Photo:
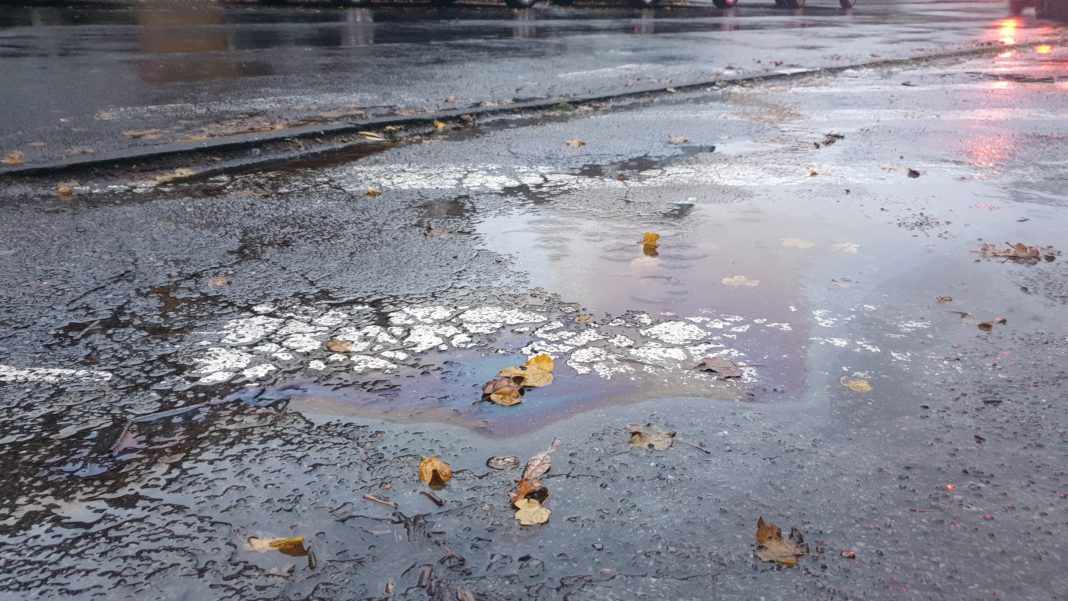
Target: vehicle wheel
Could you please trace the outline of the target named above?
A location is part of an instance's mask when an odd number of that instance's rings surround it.
[[[632,0],[634,5],[640,8],[652,8],[658,5],[659,0]]]
[[[853,8],[855,4],[856,0],[839,0],[841,8],[846,9]]]
[[[505,0],[506,5],[512,8],[529,8],[536,4],[538,0]]]
[[[731,8],[736,6],[738,0],[713,0],[713,3],[716,8],[723,9]]]

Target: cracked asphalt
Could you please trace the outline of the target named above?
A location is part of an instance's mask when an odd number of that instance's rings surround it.
[[[851,16],[819,9],[792,16],[762,8],[684,19],[656,12],[657,44],[682,45],[704,36],[741,36],[734,62],[765,57],[744,45],[792,38],[784,23],[797,18],[842,36],[867,30],[864,45],[915,37],[916,48],[1012,46],[987,52],[724,85],[397,132],[395,140],[354,141],[338,153],[236,168],[207,156],[179,178],[121,166],[11,179],[0,190],[0,459],[7,472],[0,497],[0,599],[794,599],[1056,600],[1067,590],[1068,462],[1068,275],[1065,267],[1068,52],[1057,24],[1009,18],[1001,4],[859,4]],[[529,27],[566,46],[592,35],[607,47],[624,44],[633,14],[615,9],[539,9]],[[555,440],[546,525],[521,527],[507,498],[521,470],[487,468],[490,456],[531,457]],[[384,32],[442,30],[442,45],[521,48],[504,39],[463,41],[487,13],[486,38],[516,13],[471,6],[440,24],[410,8],[387,7]],[[555,381],[508,408],[480,401],[482,384],[538,352],[555,357]],[[812,552],[791,569],[754,558],[759,518],[801,531]],[[432,503],[416,473],[421,458],[432,454],[450,463],[456,475]],[[271,16],[274,29],[294,13],[318,23],[344,11],[205,6],[195,11]],[[628,426],[647,422],[677,433],[676,444],[662,451],[628,447]],[[706,355],[743,365],[742,377],[723,381],[691,368]],[[983,255],[982,244],[1042,246],[1034,262]],[[303,553],[260,552],[249,539],[304,537]],[[497,98],[477,87],[444,85],[439,92],[410,91],[430,105],[453,88],[481,101]],[[47,9],[68,18],[117,19],[122,9]],[[693,75],[708,67],[691,56],[659,59]],[[732,17],[754,26],[713,34],[703,24]],[[117,142],[95,125],[84,133],[96,148]],[[817,70],[826,59],[817,48],[798,63]],[[644,231],[661,234],[655,253],[641,244]],[[87,96],[86,115],[115,106]],[[6,40],[38,33],[17,27],[0,30]],[[345,353],[327,350],[335,338],[353,343]],[[870,382],[870,393],[845,386],[855,379]],[[945,33],[925,13],[956,24]]]

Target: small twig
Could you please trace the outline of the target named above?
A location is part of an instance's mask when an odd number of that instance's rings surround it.
[[[681,439],[675,438],[674,441],[678,443],[686,445],[708,454],[712,454],[711,451],[695,443],[692,443]]]
[[[421,494],[429,499],[439,507],[445,506],[445,501],[433,493],[429,491],[421,491]]]
[[[366,500],[383,505],[395,510],[398,508],[398,504],[390,500],[370,494],[366,494],[362,496]]]

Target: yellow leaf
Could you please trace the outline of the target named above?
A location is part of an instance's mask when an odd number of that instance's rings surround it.
[[[57,190],[57,194],[62,197],[70,197],[74,196],[75,191],[73,186],[68,184],[58,186]]]
[[[520,386],[512,376],[505,376],[496,378],[485,384],[482,389],[484,397],[501,406],[511,406],[522,402],[522,393]],[[519,369],[517,368],[506,368],[509,369]]]
[[[24,163],[24,156],[22,152],[18,150],[13,150],[1,161],[4,165],[15,166],[20,165]]]
[[[844,376],[840,379],[840,383],[854,392],[861,393],[870,393],[873,389],[870,383],[863,379],[848,379]]]
[[[565,144],[570,147],[575,148],[581,147],[586,145],[586,142],[580,139],[572,139],[570,140],[565,140]]]
[[[187,168],[180,168],[170,172],[156,176],[154,179],[157,184],[163,184],[170,183],[176,180],[190,177],[196,174],[194,170]]]
[[[258,538],[252,537],[247,540],[246,548],[253,551],[262,552],[277,551],[286,555],[293,556],[307,556],[308,550],[303,546],[304,536],[298,536],[290,538]]]
[[[362,137],[369,139],[376,140],[384,140],[384,137],[380,134],[376,132],[370,131],[358,131],[357,134]]]
[[[814,177],[819,175],[817,171],[814,169],[810,167],[808,167],[808,169],[810,177]]]
[[[435,119],[433,122],[433,124],[437,131],[442,131],[446,129],[447,125],[443,122],[439,120]]]
[[[788,539],[783,539],[780,528],[769,522],[765,522],[761,516],[758,521],[756,536],[758,547],[756,557],[767,562],[774,562],[790,567],[797,566],[798,558],[808,554],[809,550],[800,533],[796,528],[792,528]]]
[[[525,365],[518,367],[507,367],[501,370],[498,375],[502,378],[509,379],[515,382],[519,387],[536,388],[547,386],[553,382],[554,378],[552,372],[533,367],[529,367]]]
[[[365,196],[370,197],[377,197],[382,195],[382,192],[380,190],[373,188],[367,188],[365,191]]]
[[[643,235],[642,245],[646,246],[657,247],[660,237],[659,233],[649,232],[645,232]]]
[[[452,470],[450,466],[434,456],[428,458],[424,458],[418,467],[419,477],[424,483],[433,488],[442,488],[452,479]]]
[[[543,507],[538,501],[531,499],[520,499],[515,503],[516,509],[515,517],[521,525],[527,526],[546,523],[551,515],[551,511]]]
[[[554,368],[554,360],[548,355],[543,353],[533,357],[527,361],[526,366],[529,369],[534,368],[550,372],[552,372]]]

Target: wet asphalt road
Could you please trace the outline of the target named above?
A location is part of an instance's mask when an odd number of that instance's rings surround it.
[[[1068,45],[1036,42],[996,53],[866,68],[488,119],[358,144],[344,154],[178,179],[124,167],[28,178],[0,187],[0,462],[7,471],[0,496],[0,599],[791,599],[1058,600],[1067,589],[1068,469],[1068,294],[1066,164],[1068,153]],[[552,514],[545,526],[519,527],[507,496],[520,472],[486,467],[491,455],[529,456],[561,441],[546,477]],[[479,402],[481,384],[538,351],[556,358],[555,381],[510,408]],[[794,569],[754,559],[757,518],[801,531],[813,551]],[[951,47],[956,40],[1060,35],[1054,26],[999,19],[992,4],[990,20],[928,37],[933,47]],[[420,458],[430,454],[452,463],[456,476],[432,504],[415,474]],[[628,447],[627,425],[651,423],[677,432],[677,443],[662,452]],[[982,243],[1041,245],[1051,260],[1017,261],[977,253]],[[710,354],[744,365],[742,377],[723,382],[689,368]],[[251,539],[304,536],[303,547],[288,554],[259,548]],[[639,244],[646,230],[662,235],[655,253]],[[327,350],[331,338],[353,342],[345,353]]]
[[[83,7],[6,7],[0,17],[0,152],[21,151],[27,166],[108,157],[125,150],[183,144],[213,144],[247,133],[282,136],[296,128],[372,117],[428,115],[437,111],[492,106],[542,99],[564,100],[735,78],[859,64],[979,48],[988,44],[1027,43],[1061,35],[1058,26],[1025,15],[1006,31],[1004,3],[864,2],[860,10],[844,11],[825,1],[795,12],[745,0],[740,7],[725,11],[699,6],[656,10],[541,6],[525,11],[477,5],[437,9],[417,5],[343,9],[311,5],[284,7],[203,3],[125,4]]]

